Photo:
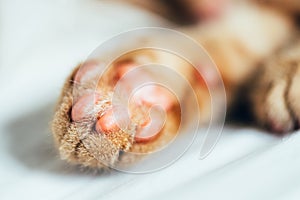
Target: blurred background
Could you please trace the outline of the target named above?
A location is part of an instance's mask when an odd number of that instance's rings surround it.
[[[82,0],[0,0],[0,109],[0,199],[145,199],[164,199],[168,198],[177,199],[287,199],[299,199],[300,195],[300,149],[300,134],[295,134],[282,138],[271,135],[259,129],[251,127],[227,125],[219,142],[212,153],[205,160],[199,160],[200,144],[197,140],[185,155],[172,165],[155,173],[135,175],[113,171],[102,174],[98,174],[71,166],[60,160],[53,143],[49,124],[52,117],[55,103],[65,78],[76,64],[83,60],[100,44],[114,35],[137,27],[154,26],[165,26],[166,22],[161,18],[136,6],[120,1]]]

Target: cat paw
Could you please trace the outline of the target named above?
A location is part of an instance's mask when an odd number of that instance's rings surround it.
[[[151,74],[144,70],[135,70],[138,64],[133,61],[125,60],[113,64],[112,68],[108,74],[104,74],[105,80],[98,79],[97,82],[93,79],[100,78],[94,75],[99,72],[100,66],[94,63],[85,63],[75,75],[74,82],[80,87],[84,87],[77,90],[83,90],[75,93],[79,95],[75,98],[76,100],[72,108],[71,117],[73,121],[80,123],[90,118],[96,120],[93,122],[95,131],[99,134],[103,134],[109,137],[117,132],[124,131],[133,136],[134,142],[148,142],[155,138],[162,128],[164,120],[164,114],[154,105],[159,105],[165,111],[170,110],[175,101],[172,93],[155,84],[143,86],[140,90],[138,87],[146,81],[150,82],[154,80]],[[89,82],[94,82],[94,88],[89,88]],[[152,118],[149,118],[148,114],[149,112]]]
[[[252,111],[255,118],[258,123],[272,131],[281,134],[287,133],[299,129],[300,121],[300,46],[300,42],[292,46],[285,49],[265,62],[258,71],[250,83],[247,83],[252,87],[250,95],[251,102],[253,105]]]
[[[167,89],[159,84],[154,84],[158,75],[151,71],[138,67],[144,64],[139,62],[136,54],[123,56],[108,66],[100,61],[94,60],[87,61],[76,68],[65,84],[52,125],[53,134],[59,147],[61,157],[71,162],[91,167],[92,166],[101,167],[103,162],[106,165],[111,165],[119,159],[120,152],[128,152],[147,153],[163,146],[176,136],[176,131],[179,125],[179,116],[177,96]]]

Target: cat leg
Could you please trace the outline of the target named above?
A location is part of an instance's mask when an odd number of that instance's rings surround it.
[[[300,94],[299,90],[300,84],[300,42],[299,41],[293,41],[293,44],[286,47],[278,53],[267,60],[254,76],[256,77],[252,83],[254,88],[250,88],[250,101],[253,106],[253,114],[258,124],[260,124],[268,128],[272,131],[279,133],[286,133],[299,128],[300,114],[299,98]]]

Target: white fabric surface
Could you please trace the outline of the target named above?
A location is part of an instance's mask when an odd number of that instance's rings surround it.
[[[226,126],[219,142],[211,154],[205,160],[199,160],[199,143],[195,142],[192,148],[179,160],[169,167],[155,173],[138,175],[115,172],[103,175],[96,175],[86,172],[82,172],[60,160],[53,146],[49,125],[53,112],[53,107],[63,82],[72,67],[82,60],[103,41],[115,34],[137,27],[159,25],[161,21],[150,14],[128,6],[105,1],[77,0],[1,0],[0,20],[0,103],[1,107],[0,124],[0,199],[144,199],[300,199],[300,132],[282,139],[253,128]]]

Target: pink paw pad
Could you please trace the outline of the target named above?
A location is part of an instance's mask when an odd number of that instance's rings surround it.
[[[145,116],[146,120],[138,125],[135,136],[135,142],[145,142],[152,141],[159,134],[165,123],[165,112],[171,109],[176,99],[176,98],[171,92],[159,85],[146,85],[139,89],[133,96],[129,103],[138,106],[148,106],[150,111],[149,116]],[[109,108],[101,113],[94,110],[100,98],[100,94],[87,94],[81,97],[80,97],[73,107],[71,115],[73,121],[77,122],[85,119],[87,115],[94,114],[98,115],[95,124],[96,131],[100,134],[110,134],[126,127],[129,125],[132,117],[132,113],[128,113],[128,109],[122,109],[115,107]],[[100,66],[94,62],[87,62],[80,69],[75,76],[74,81],[80,83],[95,77],[100,71]],[[137,66],[132,62],[121,62],[116,68],[119,80],[127,73]],[[130,89],[134,88],[135,80],[126,79],[123,83],[121,80],[121,84],[126,86],[125,89],[130,91]],[[142,72],[137,72],[142,74],[140,74],[139,78],[149,78],[149,76]],[[156,108],[158,105],[160,109]]]
[[[82,120],[88,115],[93,112],[96,103],[99,98],[99,95],[97,94],[86,94],[79,99],[72,108],[71,116],[72,116],[73,121],[77,122]]]
[[[98,62],[94,61],[90,61],[83,63],[77,72],[74,78],[75,83],[82,83],[87,81],[92,78],[94,78],[98,75],[100,75],[102,68],[101,70],[101,66]]]

